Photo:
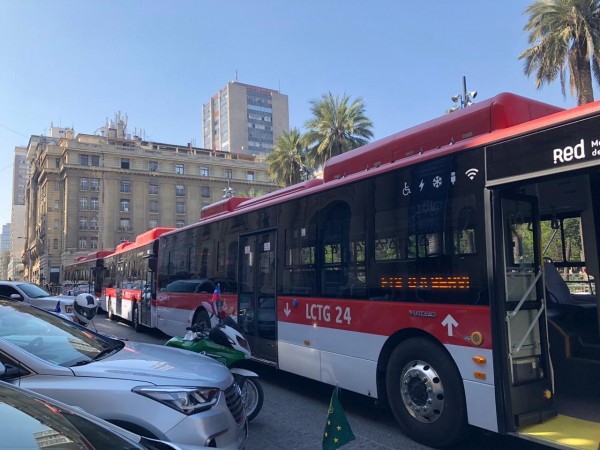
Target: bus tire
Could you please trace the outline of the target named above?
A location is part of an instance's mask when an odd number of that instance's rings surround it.
[[[113,313],[112,308],[112,303],[110,297],[107,301],[107,315],[109,319],[114,321],[118,319],[117,318],[115,314]]]
[[[140,324],[139,309],[137,302],[133,302],[132,309],[132,316],[131,325],[133,329],[137,332],[141,332],[143,331],[143,327],[141,323]]]
[[[455,364],[442,346],[427,338],[415,337],[402,342],[392,351],[386,372],[386,386],[389,403],[393,413],[403,432],[408,436],[421,443],[434,447],[443,447],[458,443],[464,436],[467,428],[466,407],[462,378]]]
[[[207,330],[211,328],[211,322],[210,317],[208,313],[205,309],[201,309],[197,311],[196,312],[192,322],[192,326],[200,323],[204,323],[206,327]]]

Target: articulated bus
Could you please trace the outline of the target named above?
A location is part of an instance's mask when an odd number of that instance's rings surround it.
[[[126,242],[120,243],[112,254],[106,257],[104,262],[106,270],[101,299],[101,308],[106,311],[109,318],[113,320],[120,318],[129,320],[136,331],[140,331],[142,326],[155,328],[155,313],[152,309],[152,300],[156,294],[155,272],[153,268],[155,264],[157,239],[161,234],[173,230],[173,228],[155,228],[138,236],[134,242]]]
[[[436,447],[458,442],[469,425],[558,447],[597,449],[600,438],[600,347],[597,291],[600,270],[600,101],[568,110],[505,93],[330,159],[325,165],[323,179],[314,179],[253,199],[233,197],[204,208],[198,223],[160,235],[155,245],[156,325],[169,335],[181,335],[192,322],[206,319],[200,284],[228,286],[227,305],[233,307],[257,361],[388,403],[403,432],[419,442]],[[170,291],[185,283],[193,285],[177,302]]]
[[[112,253],[112,250],[100,250],[75,258],[74,263],[63,266],[63,280],[62,295],[76,295],[82,292],[88,292],[100,297],[103,284],[104,272],[104,258]]]

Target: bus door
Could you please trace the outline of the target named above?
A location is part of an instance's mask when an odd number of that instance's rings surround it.
[[[249,343],[253,356],[260,359],[276,363],[277,353],[277,315],[275,291],[276,282],[275,271],[276,231],[269,231],[257,234],[241,236],[239,244],[240,262],[238,285],[238,322]]]
[[[516,431],[521,426],[541,422],[546,418],[555,415],[551,366],[549,355],[545,301],[540,250],[540,231],[537,198],[523,195],[495,195],[499,220],[494,224],[497,228],[494,234],[496,244],[495,259],[497,266],[496,276],[498,300],[494,306],[498,313],[496,322],[503,336],[499,336],[502,349],[498,361],[502,371],[499,378],[505,381],[503,396],[506,402],[506,431]]]
[[[154,324],[151,323],[152,309],[152,286],[154,285],[155,273],[150,267],[151,266],[150,261],[151,256],[144,256],[140,270],[143,278],[140,283],[139,316],[140,324],[150,327]]]

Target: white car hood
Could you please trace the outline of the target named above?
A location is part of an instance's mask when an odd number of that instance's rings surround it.
[[[70,367],[75,376],[134,380],[159,385],[187,385],[192,386],[215,387],[224,390],[231,385],[233,378],[228,368],[221,363],[209,357],[186,350],[152,344],[126,341],[124,347],[118,352],[100,360],[91,362],[85,365]]]

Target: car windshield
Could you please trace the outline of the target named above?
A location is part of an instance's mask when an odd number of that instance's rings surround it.
[[[111,433],[105,428],[84,417],[80,416],[53,403],[49,403],[44,399],[32,397],[27,393],[7,387],[1,387],[0,392],[0,423],[16,425],[4,429],[2,439],[2,448],[43,448],[47,442],[49,448],[74,449],[113,449],[117,450],[132,449],[144,449],[140,445],[116,433]]]
[[[18,285],[18,286],[28,297],[33,298],[41,298],[51,296],[51,294],[37,285],[30,283],[23,283]]]
[[[0,301],[0,339],[3,339],[48,362],[65,367],[83,364],[102,357],[120,349],[124,346],[124,342],[101,335],[51,313],[23,304],[4,301]]]

